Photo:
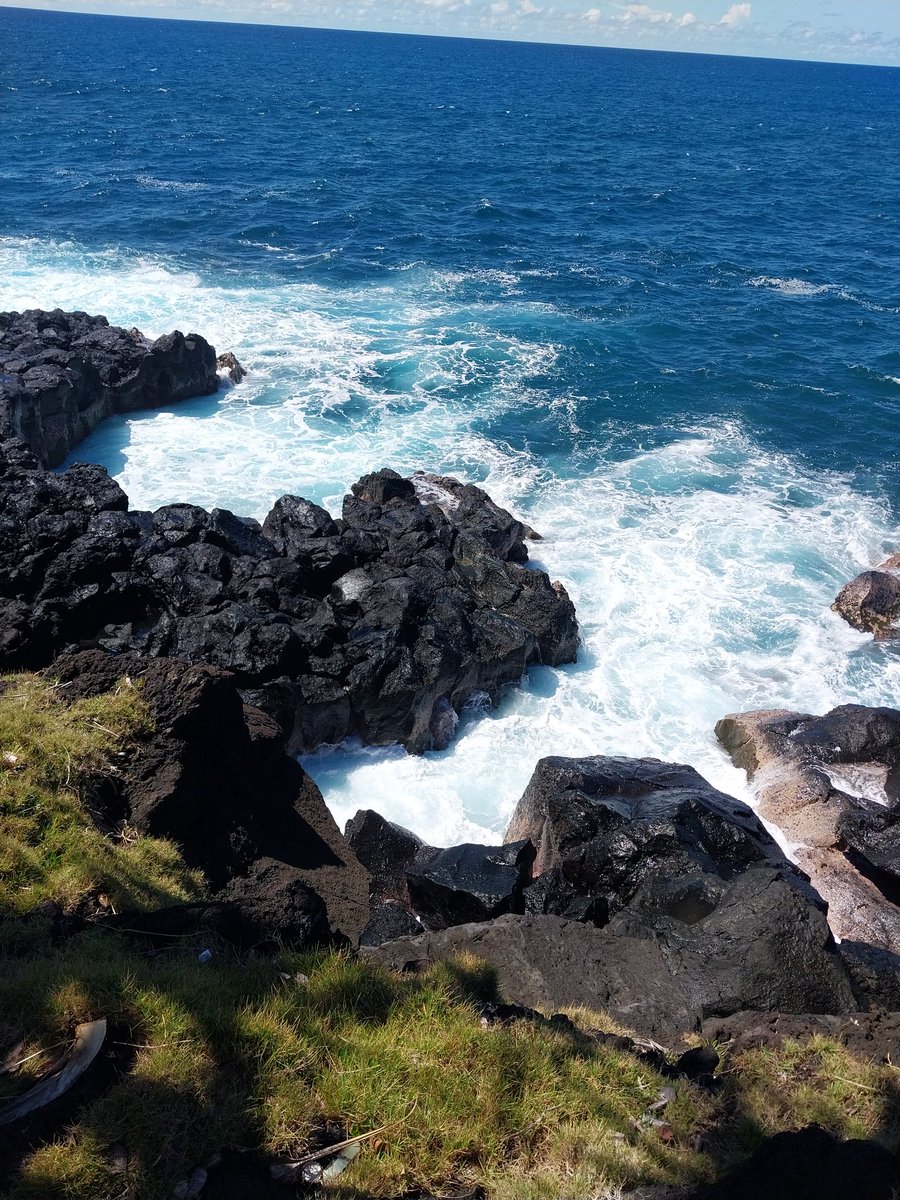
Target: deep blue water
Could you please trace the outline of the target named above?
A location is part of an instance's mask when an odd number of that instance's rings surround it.
[[[551,535],[541,553],[575,595],[587,640],[581,665],[568,673],[536,673],[527,692],[487,719],[472,720],[455,750],[420,762],[341,751],[314,764],[337,810],[373,793],[403,819],[450,833],[498,828],[539,750],[654,752],[691,761],[735,787],[711,740],[711,722],[727,708],[784,704],[813,708],[843,699],[900,697],[898,657],[848,632],[827,609],[838,584],[896,544],[900,483],[900,77],[897,69],[263,27],[89,17],[0,8],[0,307],[79,306],[154,334],[188,324],[248,362],[250,382],[218,399],[120,422],[99,431],[78,453],[105,462],[142,505],[189,499],[258,514],[287,489],[333,504],[358,473],[382,465],[452,469],[487,486]]]

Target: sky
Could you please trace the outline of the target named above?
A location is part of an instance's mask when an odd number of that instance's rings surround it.
[[[832,61],[900,66],[900,0],[657,0],[653,3],[630,3],[623,0],[14,0],[0,0],[0,7],[24,7],[109,14],[243,22],[549,42]]]

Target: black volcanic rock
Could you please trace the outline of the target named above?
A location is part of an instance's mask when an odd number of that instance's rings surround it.
[[[341,520],[297,496],[279,499],[263,524],[186,504],[169,505],[152,513],[129,511],[126,496],[101,467],[78,465],[59,475],[42,470],[19,440],[0,444],[0,668],[42,668],[63,651],[91,647],[206,663],[233,672],[246,700],[278,717],[292,753],[355,735],[372,744],[402,743],[413,752],[444,746],[452,738],[460,708],[479,691],[496,701],[533,663],[556,665],[575,660],[578,633],[574,610],[562,586],[520,564],[522,526],[478,490],[457,485],[466,499],[447,511],[418,494],[414,484],[387,470],[364,478],[346,498]]]
[[[203,871],[216,901],[226,902],[239,917],[237,924],[243,942],[321,940],[323,919],[335,935],[355,942],[368,919],[369,878],[342,837],[315,784],[295,760],[284,753],[283,734],[269,716],[243,704],[231,675],[217,668],[131,654],[113,656],[94,650],[63,656],[51,668],[66,696],[73,699],[108,692],[124,678],[137,685],[151,715],[152,727],[136,737],[118,771],[117,815],[141,832],[174,840],[188,865]]]
[[[490,921],[465,924],[367,947],[361,952],[383,966],[408,970],[470,952],[496,969],[500,993],[508,1000],[550,1013],[564,1007],[585,1006],[610,1013],[620,1023],[642,1034],[675,1040],[681,1032],[698,1028],[703,1020],[751,1009],[765,1011],[845,1013],[856,1007],[843,964],[835,951],[824,914],[806,902],[771,869],[753,869],[727,887],[715,913],[689,926],[676,919],[624,911],[604,928],[551,915],[507,914]]]
[[[53,467],[62,462],[74,447],[104,419],[112,414],[166,405],[192,397],[210,394],[218,389],[215,351],[201,336],[174,331],[150,343],[139,331],[110,326],[105,317],[57,311],[30,310],[23,313],[0,313],[0,438],[18,437],[27,443],[43,465]]]
[[[373,903],[369,921],[360,937],[360,946],[375,946],[407,936],[413,936],[423,931],[423,926],[409,910],[396,901],[377,902]]]
[[[690,923],[703,918],[716,908],[728,883],[752,867],[772,867],[808,901],[819,901],[802,875],[788,861],[747,805],[714,789],[692,768],[652,760],[599,756],[579,759],[547,758],[540,760],[507,830],[507,841],[529,838],[537,848],[533,885],[525,893],[528,910],[600,921],[632,904]]]
[[[422,840],[410,831],[386,819],[373,810],[360,810],[345,825],[344,835],[355,855],[371,875],[371,890],[373,898],[380,900],[395,900],[407,905],[410,898],[405,873],[413,864],[420,852],[426,848]]]
[[[656,1036],[698,1027],[702,1020],[745,1010],[838,1013],[857,1009],[849,973],[829,931],[824,904],[802,873],[790,863],[747,805],[713,789],[692,768],[645,759],[598,758],[541,760],[517,808],[502,851],[480,846],[481,860],[514,863],[524,872],[533,859],[532,879],[509,884],[504,916],[478,915],[478,872],[467,879],[468,846],[429,855],[423,867],[416,861],[407,873],[412,905],[430,931],[365,950],[383,964],[401,967],[469,951],[495,966],[503,995],[513,1002],[549,1011],[579,1004],[608,1011],[625,1025]],[[450,890],[466,885],[470,892],[453,906]]]
[[[428,929],[440,929],[469,922],[487,920],[505,913],[521,911],[523,906],[522,891],[529,878],[535,852],[532,844],[525,840],[498,847],[467,843],[438,852],[426,847],[406,873],[412,908]]]

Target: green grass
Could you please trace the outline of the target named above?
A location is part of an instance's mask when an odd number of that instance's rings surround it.
[[[103,894],[114,908],[149,908],[183,900],[200,893],[200,877],[186,869],[175,846],[158,838],[138,838],[127,826],[113,836],[97,827],[100,814],[90,815],[103,780],[113,781],[132,738],[149,723],[138,689],[124,681],[113,694],[67,703],[53,682],[31,674],[0,679],[0,910],[24,913],[43,900],[55,900],[68,910],[76,907],[86,896]]]
[[[396,1196],[414,1185],[446,1190],[448,1185],[487,1182],[497,1198],[523,1195],[520,1181],[530,1178],[534,1196],[555,1195],[560,1179],[575,1172],[590,1189],[640,1180],[684,1181],[705,1177],[711,1168],[689,1143],[706,1102],[686,1083],[675,1143],[630,1129],[665,1082],[631,1056],[523,1022],[508,1028],[483,1028],[457,971],[444,965],[422,976],[400,977],[342,955],[283,956],[276,962],[239,962],[223,953],[207,964],[197,962],[196,945],[148,956],[111,931],[98,930],[19,963],[3,990],[2,1020],[7,1040],[24,1039],[24,1053],[63,1041],[76,1022],[103,1015],[109,1020],[113,1047],[134,1058],[118,1083],[83,1112],[74,1130],[29,1157],[11,1193],[17,1200],[55,1195],[97,1200],[122,1194],[122,1178],[110,1169],[110,1147],[125,1146],[132,1194],[150,1200],[167,1196],[178,1180],[224,1145],[254,1146],[273,1154],[300,1154],[317,1119],[337,1119],[353,1134],[391,1125],[341,1178],[363,1191]]]
[[[164,1200],[177,1182],[223,1147],[247,1147],[275,1156],[302,1154],[317,1124],[328,1119],[355,1136],[385,1126],[334,1185],[335,1195],[399,1196],[417,1186],[441,1194],[480,1183],[493,1200],[592,1200],[645,1184],[688,1185],[717,1175],[752,1150],[766,1134],[816,1121],[842,1136],[876,1136],[894,1149],[898,1144],[898,1080],[894,1067],[865,1064],[825,1039],[745,1053],[727,1063],[722,1090],[713,1097],[683,1080],[662,1115],[670,1126],[665,1140],[640,1120],[668,1082],[629,1053],[527,1022],[484,1028],[476,1002],[494,995],[491,970],[473,961],[440,965],[421,975],[395,975],[342,953],[295,954],[260,960],[215,943],[212,962],[197,961],[203,943],[187,939],[157,951],[101,925],[51,946],[43,922],[23,915],[40,899],[54,899],[71,908],[100,889],[117,905],[151,906],[196,894],[200,882],[183,867],[174,846],[151,839],[103,834],[86,813],[96,779],[111,771],[148,720],[137,692],[124,684],[114,695],[69,705],[48,680],[18,676],[0,693],[0,749],[17,760],[1,769],[3,827],[0,938],[0,1049],[18,1044],[20,1057],[35,1054],[18,1072],[0,1077],[0,1102],[30,1086],[81,1021],[104,1016],[116,1068],[107,1085],[23,1157],[7,1193],[14,1200]],[[580,1028],[613,1028],[603,1015],[578,1009],[570,1014]]]

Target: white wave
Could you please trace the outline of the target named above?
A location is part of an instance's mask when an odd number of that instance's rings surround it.
[[[879,506],[852,493],[841,478],[800,474],[791,461],[764,454],[735,429],[725,429],[597,470],[586,478],[565,480],[523,475],[517,464],[496,453],[485,484],[496,499],[522,513],[548,539],[540,545],[541,560],[569,587],[581,620],[585,643],[578,665],[558,671],[534,670],[527,687],[483,720],[463,720],[461,736],[450,750],[418,760],[399,755],[375,762],[350,751],[308,764],[327,785],[330,803],[341,820],[362,806],[380,807],[439,843],[451,833],[473,837],[473,824],[485,839],[500,836],[539,756],[607,753],[650,756],[691,763],[718,788],[752,801],[742,772],[736,772],[714,740],[714,722],[728,712],[770,706],[822,712],[841,702],[896,703],[900,693],[900,659],[843,624],[828,608],[838,588],[892,533]]]
[[[827,283],[819,284],[793,277],[785,278],[761,275],[747,281],[748,286],[767,288],[778,292],[787,297],[810,297],[828,294],[832,294],[843,300],[852,302],[869,311],[892,313],[900,313],[900,307],[885,306],[857,295],[842,285]]]
[[[341,822],[361,807],[373,807],[438,844],[499,838],[539,756],[551,754],[647,755],[690,763],[718,787],[748,799],[747,785],[714,741],[713,725],[724,713],[767,706],[821,712],[843,701],[896,705],[900,699],[900,655],[845,626],[828,607],[842,583],[897,544],[898,534],[875,500],[855,493],[841,476],[802,470],[794,460],[765,452],[737,426],[685,430],[683,439],[620,463],[581,453],[582,473],[572,478],[573,464],[548,462],[482,435],[482,421],[547,401],[527,384],[534,372],[552,369],[559,348],[498,332],[487,311],[442,292],[426,271],[398,273],[388,285],[332,290],[308,283],[219,288],[155,260],[17,239],[0,239],[0,309],[58,305],[105,313],[112,321],[157,335],[176,326],[199,329],[221,349],[232,349],[252,372],[242,385],[216,397],[105,424],[77,453],[107,463],[139,507],[186,500],[261,517],[284,491],[305,495],[335,510],[356,477],[383,464],[407,473],[420,468],[471,478],[545,535],[539,559],[570,588],[585,640],[578,664],[558,671],[536,668],[525,686],[491,713],[462,713],[459,739],[446,751],[412,759],[399,750],[352,747],[322,752],[308,763]]]
[[[163,179],[145,174],[135,176],[135,180],[141,188],[181,192],[188,192],[209,190],[210,184],[200,181],[182,181]],[[168,89],[157,89],[163,91]]]
[[[786,296],[813,296],[833,292],[840,294],[847,295],[842,289],[832,284],[815,284],[805,280],[791,277],[786,279],[768,276],[758,276],[747,281],[749,286],[770,288],[777,291]]]

